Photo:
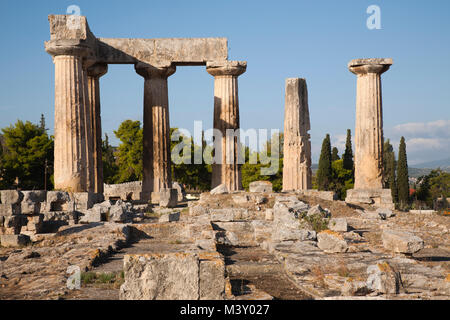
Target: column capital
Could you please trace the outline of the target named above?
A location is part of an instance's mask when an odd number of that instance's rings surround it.
[[[213,76],[238,76],[242,74],[246,71],[247,63],[246,61],[231,61],[225,60],[227,61],[208,61],[206,67],[207,72]]]
[[[166,78],[170,76],[176,72],[176,67],[171,65],[165,66],[155,66],[144,63],[137,63],[135,66],[135,71],[140,75],[146,79],[153,78]]]
[[[371,58],[367,59],[357,59],[351,60],[348,64],[349,71],[357,75],[362,75],[370,73],[381,74],[387,71],[393,63],[392,58]]]
[[[96,63],[88,68],[87,71],[88,76],[91,77],[95,78],[99,78],[106,74],[108,70],[108,65],[103,63]]]
[[[85,58],[93,55],[93,50],[88,46],[83,44],[78,41],[73,41],[69,40],[65,41],[51,41],[45,41],[45,48],[46,52],[53,56],[53,57],[61,55],[79,56]]]

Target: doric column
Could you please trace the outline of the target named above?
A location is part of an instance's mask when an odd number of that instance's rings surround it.
[[[102,139],[101,116],[100,91],[99,78],[107,72],[108,68],[107,64],[95,64],[87,69],[90,107],[91,123],[92,132],[93,162],[94,173],[93,174],[94,192],[99,193],[103,193],[103,175],[102,152]]]
[[[229,191],[233,191],[242,189],[240,165],[238,163],[238,147],[239,137],[236,135],[227,137],[227,129],[231,129],[235,130],[240,128],[239,119],[238,80],[238,76],[245,72],[247,64],[245,61],[222,61],[218,62],[207,62],[207,72],[214,76],[214,119],[213,123],[214,129],[218,129],[222,134],[221,141],[214,141],[214,151],[220,153],[221,162],[212,165],[212,189],[221,184],[225,184]],[[232,142],[227,140],[233,139]]]
[[[312,188],[311,178],[312,174],[311,167],[311,149],[310,136],[308,132],[310,129],[310,123],[307,87],[305,79],[295,78],[286,79],[285,96],[284,136],[284,150],[283,173],[283,191],[300,190],[306,190]]]
[[[71,191],[72,192],[84,192],[90,190],[89,175],[89,157],[88,153],[89,149],[88,136],[90,131],[86,124],[90,124],[90,117],[88,113],[89,105],[87,83],[87,76],[83,64],[83,57],[87,55],[88,48],[80,46],[68,46],[54,45],[50,42],[46,44],[46,51],[53,56],[53,60],[55,65],[55,120],[54,167],[54,175],[55,189]]]
[[[171,175],[170,140],[169,105],[168,98],[168,77],[176,71],[176,67],[156,67],[142,64],[138,64],[135,68],[137,73],[145,78],[144,88],[144,108],[143,131],[143,179],[141,200],[150,200],[152,192],[159,192],[163,189],[172,188]]]
[[[388,70],[392,63],[392,59],[357,59],[351,61],[348,66],[350,71],[357,75],[356,114],[355,143],[355,182],[354,189],[382,189],[383,167],[383,131],[381,74]]]

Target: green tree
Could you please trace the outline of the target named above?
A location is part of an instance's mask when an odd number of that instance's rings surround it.
[[[337,147],[333,147],[332,149],[331,160],[332,162],[340,159],[339,154],[338,156],[338,151]]]
[[[407,158],[406,149],[406,145],[404,137],[401,137],[399,148],[399,151],[397,167],[397,176],[398,198],[399,204],[401,209],[406,208],[409,202],[409,188]]]
[[[345,151],[342,157],[343,161],[343,165],[344,169],[351,170],[353,170],[354,166],[353,157],[352,147],[351,138],[351,131],[352,130],[348,129],[347,130],[346,142]]]
[[[249,148],[245,146],[245,163],[242,167],[242,184],[244,189],[248,190],[250,183],[254,181],[271,181],[274,191],[282,191],[282,178],[283,156],[283,150],[284,136],[281,132],[280,134],[274,134],[267,142],[264,149],[260,152],[251,152]],[[278,161],[278,169],[269,175],[261,174],[261,170],[265,168],[268,169],[273,161]],[[258,162],[255,164],[250,163],[250,159],[251,159]],[[276,150],[272,150],[272,142],[275,149]]]
[[[54,146],[52,138],[48,136],[46,132],[41,130],[39,126],[28,121],[24,122],[18,120],[14,126],[10,126],[2,129],[3,135],[3,154],[1,158],[1,178],[3,186],[7,188],[12,188],[15,186],[22,189],[43,189],[47,179],[47,187],[51,188],[50,170],[45,177],[45,167],[53,168],[53,154]]]
[[[438,198],[443,197],[445,198],[450,197],[450,173],[442,171],[440,168],[436,170],[432,170],[428,175],[422,176],[418,178],[418,187],[415,195],[417,200],[421,201],[425,203],[428,208],[433,208],[434,201]]]
[[[331,154],[331,148],[330,137],[328,133],[323,141],[319,162],[317,174],[317,182],[318,190],[329,190],[330,185],[332,181],[332,177]]]
[[[39,127],[42,131],[43,133],[47,131],[48,129],[46,127],[46,122],[44,114],[41,114],[40,122]]]
[[[171,152],[173,152],[175,147],[181,143],[183,143],[188,146],[189,153],[185,154],[184,149],[179,155],[181,163],[174,163],[172,158],[172,179],[188,187],[189,189],[203,191],[209,190],[211,186],[211,180],[212,170],[211,165],[207,164],[203,161],[197,165],[194,160],[196,151],[199,153],[209,147],[206,143],[202,132],[202,146],[196,145],[192,137],[187,137],[180,134],[178,140],[172,141],[171,139]],[[171,128],[171,137],[172,137],[177,128]]]
[[[346,192],[348,189],[352,189],[354,185],[353,170],[345,169],[343,166],[343,159],[339,159],[332,162],[332,182],[330,183],[329,190],[335,191],[339,199],[344,200],[346,196]]]
[[[117,131],[114,132],[117,138],[120,139],[121,143],[118,148],[117,157],[117,161],[119,169],[118,175],[116,181],[118,183],[129,182],[131,181],[142,180],[143,172],[143,131],[140,125],[140,121],[125,120],[119,127]]]
[[[395,154],[393,147],[390,143],[389,138],[384,142],[383,151],[383,158],[384,180],[384,187],[391,190],[392,197],[394,202],[398,202],[397,195],[396,167]]]
[[[113,184],[117,182],[119,173],[119,168],[117,164],[117,160],[114,154],[114,148],[109,143],[109,137],[105,132],[105,140],[102,141],[102,151],[103,173],[103,178],[105,183],[109,184]]]

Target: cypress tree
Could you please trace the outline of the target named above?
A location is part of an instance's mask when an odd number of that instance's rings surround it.
[[[396,167],[395,154],[392,146],[389,139],[384,142],[383,149],[383,158],[384,180],[384,187],[391,190],[392,197],[394,202],[397,202],[397,194],[396,171]]]
[[[320,156],[317,174],[317,180],[318,190],[328,190],[329,186],[332,181],[332,177],[331,154],[331,148],[330,137],[328,133],[322,143],[321,155]]]
[[[333,147],[331,157],[331,161],[333,162],[340,159],[339,155],[338,154],[338,149],[335,147]]]
[[[399,148],[398,160],[397,167],[397,176],[398,196],[398,200],[402,209],[408,204],[409,200],[409,191],[408,172],[407,159],[406,150],[406,146],[404,137],[401,137]]]
[[[351,170],[353,170],[354,165],[353,160],[353,156],[351,138],[351,131],[352,130],[348,129],[347,130],[346,144],[345,151],[342,157],[343,161],[343,165],[344,169]]]

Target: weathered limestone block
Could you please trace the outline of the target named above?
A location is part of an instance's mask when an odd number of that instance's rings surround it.
[[[9,234],[7,235],[0,235],[0,244],[4,247],[19,247],[27,245],[31,241],[29,236],[21,234],[15,234],[13,235]]]
[[[309,189],[311,190],[296,190],[296,194],[315,197],[325,200],[329,201],[338,200],[338,196],[337,196],[336,192],[332,191],[321,191],[313,189]]]
[[[73,193],[73,199],[75,203],[75,206],[76,210],[87,210],[93,207],[95,203],[102,201],[103,195],[91,192],[75,192],[77,193]]]
[[[235,246],[255,246],[259,245],[255,241],[254,234],[254,230],[253,226],[251,222],[243,221],[234,221],[232,222],[216,222],[212,223],[213,229],[217,231],[216,236],[216,242],[218,243]]]
[[[295,78],[286,79],[285,98],[284,135],[284,156],[283,179],[283,191],[294,190],[304,190],[313,188],[311,180],[312,175],[311,166],[311,149],[310,136],[308,132],[310,128],[307,87],[305,79]]]
[[[254,181],[249,184],[249,190],[250,192],[271,193],[272,191],[272,183],[269,181]]]
[[[310,208],[307,212],[307,216],[312,216],[317,215],[322,217],[323,218],[327,218],[331,217],[331,214],[328,209],[323,209],[319,204]]]
[[[4,216],[2,229],[1,227],[0,232],[0,234],[20,234],[20,232],[22,228],[22,226],[26,225],[26,217],[23,215],[13,215],[11,216]]]
[[[248,195],[242,194],[235,194],[237,195],[232,195],[233,202],[237,204],[245,204],[249,202],[250,201],[250,197]]]
[[[218,252],[201,252],[198,254],[200,266],[199,281],[199,300],[223,300],[225,291],[225,264],[223,259]]]
[[[15,190],[2,190],[0,191],[1,203],[4,204],[20,204],[24,197],[24,195],[21,191]]]
[[[71,200],[70,196],[68,192],[60,191],[48,191],[47,194],[47,210],[52,211],[70,211],[74,210],[74,204]]]
[[[104,192],[104,197],[106,200],[115,199],[115,200],[120,199],[123,201],[140,200],[140,196],[142,191],[142,181],[135,181],[131,182],[117,184],[103,184]]]
[[[93,209],[95,208],[90,208],[92,209],[88,209],[86,213],[81,218],[79,221],[81,223],[93,223],[97,222],[106,221],[106,214],[102,212],[103,211],[99,208]]]
[[[0,204],[0,216],[6,216],[17,215],[21,214],[21,205],[19,204],[2,204],[4,203]]]
[[[390,189],[348,189],[346,197],[345,202],[357,204],[360,203],[366,204],[370,204],[376,207],[385,208],[393,210],[395,209],[395,205],[392,201],[392,195]]]
[[[206,214],[210,213],[209,212],[209,208],[206,207],[201,205],[195,205],[193,206],[189,206],[189,215],[192,216],[196,216]]]
[[[118,200],[115,204],[110,207],[109,212],[109,221],[116,222],[125,222],[129,217],[130,212],[131,208],[131,204],[129,203],[125,203],[120,200]]]
[[[368,278],[367,279],[367,288],[371,290],[379,293],[390,294],[398,294],[402,286],[401,276],[399,272],[394,269],[390,264],[384,261],[380,261],[380,262],[374,265],[369,266],[367,269]]]
[[[239,208],[226,208],[224,209],[209,209],[210,216],[210,220],[212,221],[223,222],[227,222],[241,220],[245,220],[249,217],[249,213],[247,209]]]
[[[322,250],[327,253],[342,253],[348,251],[348,246],[343,236],[338,233],[329,230],[325,230],[317,234],[318,243],[318,247]]]
[[[393,230],[389,230],[385,229],[382,233],[382,240],[384,248],[399,253],[411,254],[416,252],[424,248],[424,241],[420,238],[412,234],[412,233]]]
[[[359,209],[357,209],[357,213],[358,211],[361,215],[359,216],[364,219],[377,219],[384,220],[386,219],[386,215],[383,213],[377,211],[373,211],[365,210],[363,211]]]
[[[284,227],[279,225],[274,225],[271,239],[273,242],[292,241],[313,241],[317,239],[317,235],[315,231],[305,229],[293,228]]]
[[[348,228],[347,219],[345,218],[331,218],[328,224],[328,228],[333,231],[338,232],[347,232]]]
[[[342,287],[341,292],[342,296],[363,296],[367,295],[370,291],[367,287],[367,283],[363,281],[357,281],[352,279],[350,280],[346,280]]]
[[[170,213],[164,214],[160,216],[159,221],[160,223],[171,222],[175,222],[180,220],[180,212],[172,212],[174,213]]]
[[[120,299],[125,300],[188,300],[211,299],[223,299],[225,288],[225,269],[224,262],[216,252],[188,253],[175,253],[124,255],[124,268],[125,282],[120,289]]]
[[[177,206],[177,202],[178,194],[177,190],[172,188],[168,188],[164,189],[159,190],[159,203],[160,207],[162,207],[173,208]]]
[[[254,220],[250,223],[252,223],[252,227],[254,231],[254,236],[255,242],[259,244],[263,243],[263,242],[271,239],[273,231],[273,224],[270,222],[262,220]]]
[[[178,202],[182,202],[186,200],[186,193],[184,188],[181,184],[177,182],[173,182],[172,184],[172,188],[177,190],[177,200]]]
[[[23,227],[21,231],[30,231],[36,233],[42,233],[43,229],[43,225],[44,215],[42,214],[39,214],[35,215],[29,215],[25,216],[26,221],[25,227]]]
[[[219,185],[210,191],[211,196],[212,195],[223,194],[230,192],[225,184],[221,184]]]

